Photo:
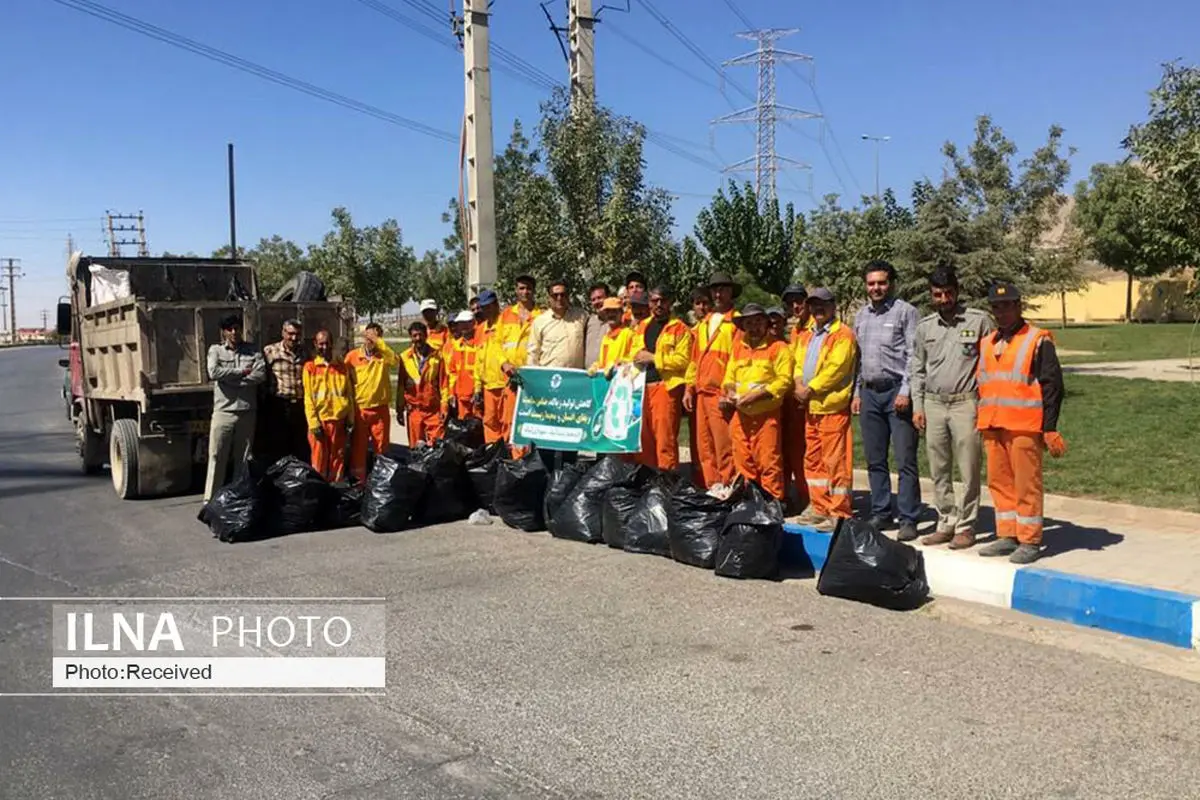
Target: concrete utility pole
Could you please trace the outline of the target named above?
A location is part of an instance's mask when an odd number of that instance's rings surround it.
[[[755,190],[761,204],[773,201],[777,195],[777,175],[784,164],[807,170],[811,165],[776,154],[775,135],[777,121],[787,119],[817,119],[822,115],[776,103],[775,67],[777,63],[791,61],[813,61],[811,56],[780,49],[775,44],[777,40],[797,33],[799,29],[764,29],[737,34],[741,38],[758,42],[756,51],[722,62],[724,66],[756,65],[758,69],[757,104],[713,120],[713,124],[752,123],[756,124],[756,147],[754,155],[727,167],[725,172],[738,172],[753,171],[755,176]]]
[[[7,333],[8,321],[7,308],[8,310],[7,297],[8,287],[4,286],[0,286],[0,333]]]
[[[19,342],[19,336],[16,317],[15,282],[17,278],[24,277],[18,265],[20,259],[6,258],[2,273],[8,278],[9,310],[11,343],[15,344]]]
[[[568,0],[568,24],[570,83],[570,96],[573,111],[584,107],[592,107],[596,95],[595,86],[595,43],[593,5],[592,0]]]
[[[42,330],[44,331],[48,330],[48,324],[47,320],[49,311],[46,309],[42,309],[40,313],[42,321]]]
[[[466,206],[468,237],[464,243],[467,260],[468,291],[473,294],[496,284],[497,266],[493,164],[494,160],[493,139],[491,78],[489,62],[488,0],[463,0],[462,35],[465,75],[465,149],[468,188]]]
[[[106,235],[109,245],[109,256],[115,258],[123,257],[122,246],[138,246],[138,257],[148,257],[149,253],[145,230],[144,217],[140,210],[137,215],[116,214],[106,211],[105,216],[105,227]],[[131,232],[138,234],[136,239],[118,239],[116,234]],[[137,223],[130,225],[114,225],[117,221]]]
[[[875,201],[879,203],[880,197],[880,160],[880,147],[881,143],[890,141],[890,136],[874,136],[866,134],[861,135],[862,140],[874,142],[875,149],[874,154],[875,182]]]

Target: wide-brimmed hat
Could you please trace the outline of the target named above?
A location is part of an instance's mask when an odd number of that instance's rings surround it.
[[[778,317],[785,320],[787,318],[787,314],[782,307],[771,307],[766,309],[766,315],[774,317]]]
[[[733,297],[738,297],[742,292],[742,287],[729,274],[722,272],[715,272],[710,276],[709,287],[711,288],[719,286],[728,286],[732,287],[733,293]]]
[[[755,303],[748,303],[743,308],[733,319],[734,324],[741,327],[747,319],[762,316],[766,316],[767,312],[762,305]]]

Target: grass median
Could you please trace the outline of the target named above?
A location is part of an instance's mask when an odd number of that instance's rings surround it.
[[[1094,376],[1072,375],[1067,377],[1067,397],[1063,407],[1060,430],[1070,446],[1068,454],[1060,459],[1045,458],[1045,491],[1049,493],[1140,505],[1200,512],[1200,448],[1196,444],[1196,431],[1200,429],[1200,385]],[[854,468],[866,468],[861,432],[856,421],[854,432]],[[923,439],[918,450],[921,475],[930,476]],[[686,420],[680,435],[681,445],[689,444]]]
[[[1065,351],[1062,355],[1063,363],[1094,363],[1099,362],[1188,358],[1190,346],[1200,349],[1200,330],[1193,336],[1194,325],[1190,323],[1165,323],[1161,324],[1122,324],[1070,326],[1064,329],[1048,325],[1059,349]]]

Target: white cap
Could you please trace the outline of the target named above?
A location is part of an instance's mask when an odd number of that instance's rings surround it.
[[[474,315],[469,311],[464,311],[459,312],[453,319],[453,323],[471,323],[475,321]]]
[[[422,312],[429,310],[437,311],[439,308],[437,302],[432,299],[425,299],[420,302],[419,309]]]

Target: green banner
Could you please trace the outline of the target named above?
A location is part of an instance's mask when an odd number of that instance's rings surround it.
[[[640,451],[643,397],[645,378],[644,370],[625,364],[609,380],[603,373],[590,377],[585,370],[526,367],[519,370],[522,383],[518,390],[511,439],[516,446],[536,445],[539,449],[607,453],[631,453]]]

